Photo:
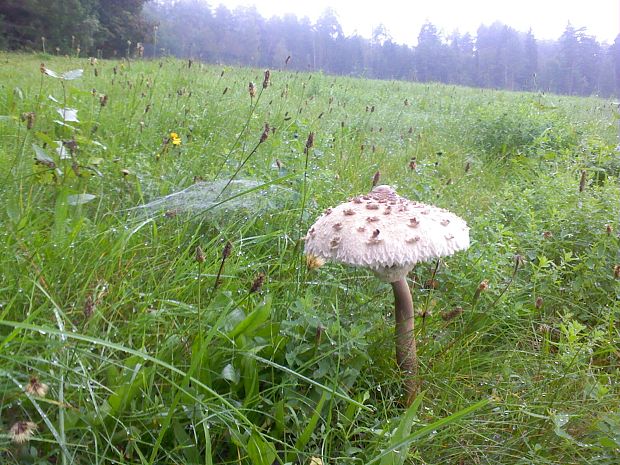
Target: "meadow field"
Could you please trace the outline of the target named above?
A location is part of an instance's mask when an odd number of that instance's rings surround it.
[[[620,464],[620,203],[617,105],[603,99],[506,92],[443,85],[357,79],[272,69],[267,80],[263,70],[167,59],[148,61],[95,61],[84,58],[0,53],[0,461],[4,464],[452,464]],[[323,210],[369,191],[375,175],[407,198],[446,208],[468,221],[472,247],[438,262],[420,263],[409,275],[416,315],[420,392],[409,408],[403,400],[402,377],[395,362],[393,300],[390,287],[365,270],[330,263],[308,268],[302,238]]]

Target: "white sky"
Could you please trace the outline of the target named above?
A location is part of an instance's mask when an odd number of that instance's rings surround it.
[[[558,39],[569,21],[575,27],[586,27],[588,33],[595,36],[601,41],[612,43],[620,31],[620,0],[419,0],[220,0],[207,0],[211,7],[221,3],[232,9],[240,5],[249,6],[254,4],[261,15],[268,18],[275,15],[281,16],[286,13],[293,13],[300,18],[306,16],[314,21],[328,6],[336,11],[345,34],[349,35],[356,31],[362,36],[370,37],[373,28],[383,22],[395,42],[415,45],[419,31],[423,23],[428,20],[447,35],[455,30],[474,33],[480,24],[491,24],[495,19],[525,33],[531,27],[537,39]]]

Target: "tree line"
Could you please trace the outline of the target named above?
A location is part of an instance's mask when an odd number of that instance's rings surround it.
[[[147,40],[151,33],[152,25],[144,18],[143,9],[146,0],[1,0],[0,5],[0,48],[12,50],[37,50],[52,54],[66,54],[88,56],[112,56],[123,52],[127,49],[129,42],[133,44]]]
[[[77,46],[83,55],[130,56],[144,53],[148,58],[169,55],[211,62],[297,70],[321,70],[327,73],[383,79],[396,79],[515,90],[540,91],[580,95],[620,96],[620,34],[612,44],[601,43],[584,29],[568,24],[558,40],[538,40],[531,31],[523,32],[498,22],[480,26],[475,34],[443,34],[431,23],[424,24],[419,32],[416,47],[396,43],[385,26],[379,24],[368,39],[357,34],[346,36],[334,11],[327,9],[315,22],[289,14],[267,18],[262,17],[254,7],[241,7],[231,10],[222,5],[212,6],[201,0],[4,0],[0,6],[0,44],[6,48],[42,49],[41,37],[46,37],[47,53],[74,53]],[[138,42],[144,44],[144,49],[135,48]]]

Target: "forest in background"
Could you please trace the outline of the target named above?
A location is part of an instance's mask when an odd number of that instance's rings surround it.
[[[200,0],[157,1],[135,0],[6,0],[0,6],[0,47],[7,49],[43,50],[53,54],[79,54],[85,56],[133,56],[156,57],[167,55],[216,63],[310,71],[321,70],[330,74],[424,82],[437,82],[468,86],[511,90],[542,91],[574,95],[620,96],[620,34],[612,44],[601,43],[585,29],[568,24],[563,34],[556,41],[538,40],[531,31],[523,32],[498,22],[480,26],[475,35],[454,32],[444,36],[434,24],[425,23],[418,34],[416,47],[396,43],[382,24],[376,27],[369,39],[356,34],[346,36],[335,12],[327,9],[315,22],[289,14],[265,19],[255,8],[242,7],[231,10],[222,5],[214,6]]]

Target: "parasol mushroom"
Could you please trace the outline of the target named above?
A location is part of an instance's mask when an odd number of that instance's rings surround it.
[[[347,202],[332,208],[328,208],[309,230],[305,240],[305,251],[307,255],[322,259],[370,269],[380,280],[391,284],[395,298],[396,336],[396,354],[398,366],[407,376],[405,384],[408,404],[416,393],[417,362],[414,329],[413,303],[406,277],[416,263],[450,255],[455,252],[469,248],[469,229],[465,221],[449,211],[433,206],[409,200],[398,195],[391,186],[382,185],[374,188],[369,194],[356,197]]]

